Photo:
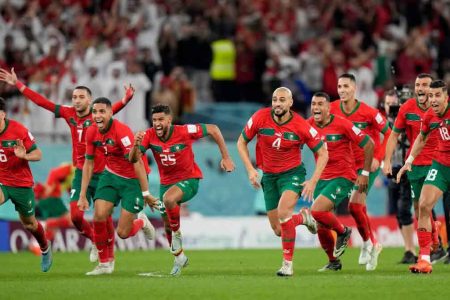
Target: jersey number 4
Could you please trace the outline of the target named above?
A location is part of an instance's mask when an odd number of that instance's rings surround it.
[[[276,148],[278,150],[280,149],[281,143],[281,138],[279,137],[277,138],[276,138],[272,144],[272,147]]]
[[[176,163],[176,161],[175,154],[160,154],[161,161],[162,165],[167,166],[175,165]]]

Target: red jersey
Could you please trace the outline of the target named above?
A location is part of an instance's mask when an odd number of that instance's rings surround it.
[[[323,127],[318,126],[312,117],[308,119],[308,123],[317,130],[323,140],[326,144],[329,154],[329,158],[326,166],[319,179],[327,180],[342,177],[352,181],[356,179],[355,165],[352,153],[351,142],[352,142],[362,148],[371,139],[368,135],[364,133],[351,122],[342,117],[331,114],[330,122]]]
[[[292,112],[290,119],[281,125],[275,122],[271,108],[264,108],[257,111],[248,121],[242,132],[242,136],[247,142],[252,140],[257,135],[256,154],[256,165],[265,173],[279,173],[287,171],[301,165],[301,146],[307,144],[310,149],[315,152],[321,147],[323,143],[318,133],[309,123],[296,113]]]
[[[62,191],[65,190],[70,191],[70,187],[72,180],[74,176],[74,167],[70,164],[64,164],[52,169],[49,174],[47,180],[47,184],[54,187],[53,191],[47,197],[59,198],[62,197]]]
[[[173,184],[183,180],[195,178],[203,178],[201,170],[195,162],[194,154],[192,148],[193,142],[207,135],[207,130],[204,124],[189,124],[184,126],[176,125],[172,125],[169,130],[169,136],[166,141],[157,136],[154,128],[147,129],[141,145],[141,151],[144,152],[148,149],[151,149],[159,170],[161,184]]]
[[[134,138],[133,133],[129,127],[123,123],[117,120],[111,119],[108,125],[108,130],[104,133],[100,133],[99,129],[95,126],[92,126],[87,129],[86,136],[86,158],[97,160],[97,149],[101,149],[103,152],[101,159],[106,155],[106,170],[112,173],[125,178],[137,178],[133,164],[128,159],[128,155],[134,142]]]
[[[67,123],[71,131],[72,143],[72,157],[73,163],[78,169],[82,170],[84,164],[86,148],[85,138],[87,129],[93,124],[95,123],[92,118],[92,113],[90,112],[86,115],[82,117],[77,116],[75,108],[70,106],[64,106],[55,104],[38,93],[26,87],[22,93],[25,96],[38,105],[54,113],[56,118],[63,118]],[[105,159],[103,155],[104,151],[98,150],[94,164],[94,173],[100,173],[104,170],[105,164]],[[113,104],[112,108],[114,114],[120,111],[125,105],[120,101]]]
[[[420,132],[422,119],[427,110],[422,110],[414,97],[406,101],[400,108],[392,130],[398,133],[406,130],[406,135],[411,145],[412,145]],[[431,165],[434,154],[438,144],[438,131],[432,131],[429,136],[426,144],[420,154],[413,160],[413,165],[426,166]],[[412,147],[410,147],[407,153],[407,157],[410,154]]]
[[[14,147],[17,143],[18,139],[22,140],[27,153],[37,149],[34,138],[27,128],[15,120],[5,119],[5,128],[0,134],[0,183],[3,185],[13,187],[26,187],[28,188],[33,186],[33,178],[28,161],[17,157],[14,153]]]
[[[353,123],[358,128],[368,135],[374,141],[374,159],[381,161],[384,157],[385,149],[380,143],[380,133],[386,134],[389,130],[389,125],[384,116],[376,109],[358,100],[356,106],[352,112],[348,114],[344,112],[342,105],[341,100],[337,100],[331,103],[331,113],[345,118]],[[358,170],[364,167],[364,151],[359,147],[352,143],[352,148],[355,158],[355,165]],[[387,140],[387,134],[383,139]]]
[[[447,107],[444,113],[440,116],[436,115],[432,109],[429,109],[424,115],[422,124],[421,128],[421,132],[423,135],[427,135],[435,129],[437,129],[438,143],[437,152],[435,156],[434,155],[434,160],[446,166],[450,167],[450,104],[447,102]]]

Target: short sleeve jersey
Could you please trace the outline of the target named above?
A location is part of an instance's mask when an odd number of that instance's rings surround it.
[[[264,108],[257,111],[248,121],[242,132],[243,138],[248,142],[252,140],[255,136],[257,137],[256,152],[256,165],[265,173],[269,173],[274,174],[284,172],[294,168],[301,164],[301,149],[302,145],[307,144],[310,149],[315,152],[321,147],[323,143],[318,133],[307,121],[297,114],[292,111],[289,120],[282,124],[278,124],[273,117],[271,108]]]
[[[422,110],[419,106],[416,99],[412,98],[404,103],[400,108],[396,119],[394,123],[393,131],[399,133],[405,131],[410,144],[412,145],[420,132],[422,120],[427,110]],[[432,131],[429,136],[426,144],[420,154],[413,160],[413,165],[422,166],[431,165],[438,143],[438,131]],[[412,147],[410,147],[407,153],[407,157],[410,153]]]
[[[53,190],[49,197],[60,198],[62,195],[63,190],[70,187],[70,182],[72,181],[74,174],[74,167],[69,164],[64,164],[51,170],[48,176],[47,180],[47,184],[51,185],[55,185]]]
[[[323,140],[326,144],[329,155],[329,158],[326,166],[320,178],[324,180],[328,180],[342,177],[351,180],[356,180],[355,164],[352,152],[351,143],[355,144],[362,148],[370,139],[370,137],[355,126],[349,121],[339,116],[335,116],[331,113],[331,118],[328,124],[322,127],[319,126],[315,123],[313,118],[308,118],[308,123],[317,130]]]
[[[92,118],[92,114],[90,113],[82,117],[78,117],[76,113],[75,108],[70,106],[66,106],[56,105],[54,114],[56,118],[63,118],[69,126],[71,133],[73,150],[72,154],[73,158],[73,163],[77,168],[82,170],[84,164],[86,149],[86,135],[87,129],[91,127],[94,123]],[[96,158],[94,162],[94,173],[99,173],[103,171],[105,167],[105,157],[101,155],[104,153],[99,147],[96,154]]]
[[[348,114],[344,112],[341,100],[338,100],[331,103],[331,113],[343,117],[351,122],[358,128],[368,135],[374,141],[374,158],[381,160],[385,153],[380,144],[380,133],[386,133],[389,129],[389,125],[384,116],[376,109],[362,102],[358,101],[353,111]],[[359,147],[353,144],[352,145],[352,149],[355,156],[355,164],[357,169],[361,169],[364,164],[364,151]]]
[[[185,125],[172,125],[169,129],[168,139],[162,139],[156,135],[156,131],[152,128],[147,129],[140,148],[142,152],[151,149],[159,170],[161,184],[173,184],[183,180],[195,178],[203,178],[202,172],[196,163],[192,147],[193,142],[207,135],[207,127],[203,124],[189,124]]]
[[[437,152],[433,159],[446,166],[450,167],[450,103],[447,103],[447,107],[444,113],[440,116],[436,115],[432,109],[429,109],[425,114],[423,118],[421,129],[421,134],[426,135],[430,134],[432,131],[437,130],[438,142]]]
[[[17,157],[14,152],[14,147],[17,143],[18,139],[22,141],[27,153],[31,152],[37,148],[34,138],[27,128],[15,120],[5,119],[5,128],[0,134],[0,183],[6,186],[15,187],[32,187],[34,182],[28,161]]]
[[[128,155],[134,142],[134,137],[130,128],[116,119],[111,119],[108,125],[108,130],[104,133],[100,133],[99,129],[95,126],[89,127],[86,134],[86,159],[93,159],[95,155],[94,161],[98,158],[96,149],[101,149],[103,152],[102,156],[106,157],[106,170],[112,173],[125,178],[137,178],[133,164],[128,159]]]

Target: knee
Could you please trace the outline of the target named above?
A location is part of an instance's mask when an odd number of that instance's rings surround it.
[[[431,213],[432,207],[427,201],[420,201],[419,204],[419,211],[423,213]]]
[[[279,237],[281,236],[281,228],[278,226],[272,226],[272,229],[275,235]]]
[[[122,228],[118,228],[117,230],[117,234],[121,239],[125,239],[128,238],[129,234],[129,230],[126,230]]]
[[[175,205],[177,205],[177,202],[175,198],[173,197],[164,195],[163,200],[165,207],[170,209],[174,208]]]
[[[31,222],[24,222],[22,223],[25,229],[32,232],[36,231],[38,226],[37,222],[33,222],[29,221]]]

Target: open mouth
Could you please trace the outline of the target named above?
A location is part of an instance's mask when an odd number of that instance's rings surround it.
[[[97,125],[99,128],[103,127],[104,123],[104,121],[102,120],[97,120],[95,121]]]

